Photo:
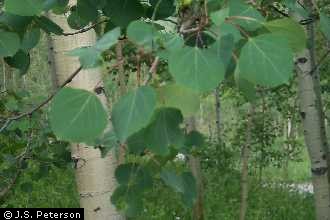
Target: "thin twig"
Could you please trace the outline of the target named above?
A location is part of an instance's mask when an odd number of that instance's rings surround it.
[[[6,196],[10,191],[16,183],[19,176],[20,176],[21,170],[20,168],[16,173],[15,175],[5,189],[1,190],[0,193],[0,200]]]
[[[137,86],[140,87],[141,81],[141,55],[139,54],[138,53],[136,57],[137,67],[137,76],[136,74],[137,80]]]
[[[13,117],[8,118],[4,124],[0,129],[0,133],[4,131],[13,121],[16,121],[28,116],[31,116],[32,114],[40,109],[53,99],[53,98],[59,91],[73,80],[73,78],[75,78],[82,69],[81,65],[77,70],[76,70],[60,85],[58,89],[54,92],[45,100],[35,107],[29,111],[18,115]]]
[[[312,75],[315,71],[317,71],[328,56],[330,54],[330,50],[326,50],[328,51],[322,56],[317,65],[315,65],[315,67],[311,70],[310,74]]]
[[[149,70],[147,78],[144,82],[144,85],[147,85],[150,81],[152,78],[153,74],[155,74],[160,60],[159,59],[158,55],[157,58],[156,56]]]
[[[65,33],[61,34],[64,36],[70,36],[80,34],[88,31],[92,29],[98,25],[99,25],[110,20],[106,19],[98,22],[97,22],[86,28],[81,29],[75,32],[69,33]]]
[[[229,22],[228,23],[233,25],[234,26],[248,39],[250,38],[250,35],[242,28],[237,24],[232,22],[232,21],[227,19],[225,22]]]
[[[28,158],[27,155],[31,152],[32,134],[33,133],[31,129],[31,133],[28,138],[28,139],[24,152],[17,156],[17,162],[16,166],[17,170],[15,174],[15,175],[4,189],[0,191],[0,200],[6,196],[15,185],[19,177],[22,172],[22,167],[24,160]]]

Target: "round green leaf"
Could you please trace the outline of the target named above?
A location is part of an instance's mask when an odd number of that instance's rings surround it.
[[[35,20],[42,29],[47,33],[53,33],[57,35],[59,35],[63,34],[63,29],[51,20],[48,18],[44,16],[42,16],[35,19]]]
[[[218,26],[213,25],[209,28],[213,31],[209,34],[216,34],[215,38],[218,40],[224,37],[225,36],[229,35],[233,35],[233,39],[235,43],[236,43],[242,39],[242,36],[240,32],[236,27],[231,24],[225,23],[222,24]]]
[[[161,178],[167,186],[171,187],[174,191],[181,193],[185,192],[184,191],[184,187],[182,177],[178,175],[175,171],[171,170],[170,170],[165,169],[161,171],[160,176]]]
[[[140,189],[141,191],[147,188],[152,186],[152,179],[150,174],[148,170],[144,167],[138,165],[138,164],[129,163],[127,164],[123,164],[117,167],[115,172],[115,176],[118,183],[122,185],[136,185],[136,189]]]
[[[137,189],[133,186],[123,185],[118,186],[111,196],[111,202],[115,205],[117,209],[123,212],[124,212],[127,217],[135,217],[143,211],[143,207],[142,192]]]
[[[187,207],[193,207],[197,197],[197,188],[196,181],[192,173],[188,172],[185,172],[181,174],[184,188],[184,192],[182,196],[182,199],[184,203]]]
[[[149,150],[159,155],[165,155],[169,153],[169,147],[174,146],[172,147],[179,148],[184,147],[184,137],[182,129],[180,129],[180,126],[183,121],[183,117],[180,111],[176,109],[172,108],[162,108],[157,110],[154,116],[154,119],[148,127],[146,128],[145,133],[146,146],[150,149]]]
[[[265,23],[265,27],[273,33],[275,33],[279,35],[279,37],[282,37],[288,40],[289,45],[295,52],[299,52],[305,48],[306,48],[306,35],[304,29],[301,25],[289,18],[285,18],[283,19],[278,19]]]
[[[44,0],[24,0],[24,2],[21,1],[23,0],[5,0],[5,10],[8,12],[19,15],[24,16],[30,16],[37,15],[41,13],[44,7]]]
[[[124,141],[131,135],[147,125],[151,118],[156,105],[156,94],[154,90],[148,86],[144,86],[146,87],[141,87],[135,90],[130,92],[124,96],[114,105],[112,113],[112,120],[114,128],[119,140],[122,142]]]
[[[325,13],[321,12],[320,13],[320,28],[322,32],[326,37],[329,41],[330,39],[330,19]]]
[[[102,59],[101,55],[102,51],[99,50],[94,47],[84,47],[80,48],[77,48],[73,50],[68,52],[68,55],[73,56],[78,56],[81,64],[84,69],[93,68],[97,67],[98,66],[102,63]]]
[[[20,39],[18,35],[18,34],[12,32],[0,31],[0,56],[4,57],[8,56],[12,56],[17,52],[20,47]]]
[[[104,9],[103,10],[106,15],[109,16],[111,21],[118,26],[123,27],[123,28],[127,27],[130,22],[134,20],[137,20],[144,15],[144,9],[139,0],[110,0],[112,1],[107,1],[107,3]]]
[[[24,75],[28,70],[30,65],[30,55],[21,50],[19,50],[13,57],[9,57],[5,58],[6,63],[12,67],[13,67],[20,70],[20,75]]]
[[[184,87],[174,84],[169,84],[162,87],[161,87],[157,90],[158,96],[158,105],[160,106],[171,107],[175,108],[180,109],[183,115],[187,117],[188,117],[194,114],[199,110],[200,104],[200,99],[199,94],[198,94],[194,91],[188,88]]]
[[[200,132],[193,130],[186,135],[185,140],[185,146],[190,147],[202,147],[204,145],[205,141],[203,134],[200,133]]]
[[[32,21],[32,17],[21,16],[13,14],[6,12],[2,12],[0,16],[0,23],[10,28],[10,30],[12,30],[16,32],[24,32],[27,27],[31,22]]]
[[[201,49],[197,47],[186,47],[181,50],[171,53],[169,60],[169,69],[175,80],[179,84],[187,87],[199,92],[205,92],[210,91],[217,87],[220,82],[224,79],[225,70],[223,65],[218,59],[216,55],[213,50],[205,49]]]
[[[235,17],[233,20],[234,23],[239,25],[249,31],[253,31],[261,27],[265,19],[254,7],[250,5],[240,1],[235,1],[231,0],[233,1],[229,1],[229,16],[231,17]]]
[[[51,127],[54,132],[60,139],[75,142],[86,142],[94,139],[101,135],[108,123],[108,119],[106,111],[97,96],[90,92],[80,89],[64,88],[55,96],[51,104],[50,109],[49,116]]]
[[[135,21],[131,22],[127,29],[127,35],[130,40],[138,45],[142,46],[148,51],[152,50],[155,45],[154,41],[155,33],[157,33],[157,31],[152,25],[142,21]]]
[[[97,8],[93,5],[92,1],[88,0],[79,0],[77,3],[77,12],[81,18],[85,18],[83,19],[90,22],[94,22],[97,19],[98,15],[98,13]]]
[[[149,3],[151,6],[152,7],[148,8],[147,14],[151,19],[153,15],[155,11],[155,20],[158,20],[166,18],[174,14],[176,9],[174,0],[161,0],[163,1],[155,0],[150,0]]]
[[[108,49],[116,44],[121,33],[119,27],[118,27],[109,31],[103,35],[101,39],[99,39],[95,45],[95,48],[103,52],[104,51]]]
[[[71,8],[71,12],[67,19],[67,21],[70,27],[73,29],[79,30],[88,25],[89,21],[88,20],[83,18],[78,12],[76,6],[74,6]]]
[[[248,42],[243,47],[239,58],[238,65],[240,69],[239,73],[239,77],[242,77],[255,84],[274,87],[284,83],[287,83],[292,76],[293,72],[294,63],[293,62],[293,53],[288,44],[286,39],[281,38],[277,35],[271,34],[265,34],[253,38],[249,38]]]
[[[217,40],[211,45],[209,46],[210,50],[213,50],[217,57],[219,61],[219,62],[223,63],[224,66],[226,70],[227,71],[230,66],[231,58],[232,60],[234,50],[235,48],[235,44],[234,35],[230,34],[223,36]]]
[[[168,60],[171,53],[182,49],[184,46],[184,40],[180,35],[176,34],[161,32],[159,32],[158,35],[157,43],[161,44],[160,45],[160,48],[157,48],[157,54],[161,59]]]
[[[23,51],[27,52],[33,48],[37,45],[40,39],[40,29],[38,28],[33,28],[25,33],[23,37],[21,48]]]
[[[212,13],[211,13],[210,17],[213,23],[218,26],[222,25],[228,17],[229,15],[229,8],[223,8],[223,9],[216,11]]]

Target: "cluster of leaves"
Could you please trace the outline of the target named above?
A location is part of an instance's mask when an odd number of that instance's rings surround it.
[[[250,101],[255,98],[255,90],[256,86],[275,87],[289,82],[293,75],[294,63],[294,55],[306,47],[306,39],[304,29],[298,22],[291,18],[274,19],[254,6],[238,0],[229,1],[213,0],[206,4],[198,0],[177,2],[173,0],[167,1],[151,0],[146,3],[135,0],[78,0],[76,5],[68,5],[68,0],[26,0],[24,5],[20,0],[5,0],[3,10],[0,16],[0,56],[5,58],[7,63],[25,73],[30,63],[29,52],[40,40],[40,30],[57,35],[71,35],[45,16],[45,12],[51,11],[57,14],[68,13],[67,22],[71,28],[81,30],[92,23],[107,21],[105,26],[99,25],[101,37],[93,46],[75,49],[68,54],[78,56],[83,68],[97,67],[104,61],[103,54],[118,43],[118,38],[123,36],[136,47],[136,53],[142,50],[167,66],[171,78],[165,82],[160,82],[149,85],[145,85],[130,91],[119,99],[112,108],[111,119],[114,128],[114,132],[106,132],[108,121],[108,114],[95,94],[83,90],[64,88],[55,97],[50,107],[49,118],[53,132],[63,141],[82,142],[108,149],[120,144],[127,144],[130,154],[151,154],[153,159],[159,157],[169,160],[175,157],[168,157],[173,152],[189,153],[193,145],[201,145],[201,136],[197,131],[186,135],[182,127],[183,118],[193,114],[198,104],[199,96],[213,90],[225,79],[237,85]],[[113,197],[113,202],[122,206],[120,201],[125,201],[128,213],[135,209],[138,202],[125,193],[133,191],[130,195],[138,195],[136,191],[143,191],[149,181],[149,175],[143,169],[132,164],[127,164],[117,169],[117,179],[120,185]],[[166,184],[173,187],[175,191],[182,193],[185,199],[187,194],[186,181],[193,181],[190,174],[183,173],[179,176],[161,170],[160,176]],[[307,20],[315,18],[293,1],[289,0],[285,2],[289,10],[298,13]],[[329,38],[329,18],[320,11],[321,31]],[[166,26],[154,22],[165,21],[172,18],[177,22],[179,33],[173,30],[167,31]],[[192,201],[194,196],[188,196]]]

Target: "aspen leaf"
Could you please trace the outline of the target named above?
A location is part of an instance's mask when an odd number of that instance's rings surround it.
[[[293,72],[294,63],[293,62],[293,53],[289,46],[287,41],[279,37],[275,34],[265,34],[253,38],[249,38],[248,42],[242,48],[238,63],[240,69],[239,76],[255,84],[266,86],[274,87],[288,82],[292,76]]]
[[[106,111],[97,96],[90,92],[81,89],[63,88],[54,98],[50,107],[49,118],[51,127],[57,137],[63,140],[77,142],[86,142],[94,139],[101,135],[109,122]]]

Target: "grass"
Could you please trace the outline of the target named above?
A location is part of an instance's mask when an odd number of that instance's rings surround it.
[[[264,170],[264,174],[263,179],[272,182],[285,182],[300,183],[311,182],[310,165],[310,161],[308,155],[307,149],[303,148],[301,152],[298,156],[299,160],[295,161],[290,160],[288,164],[288,168],[286,172],[284,168],[280,168],[272,166],[266,167]]]

